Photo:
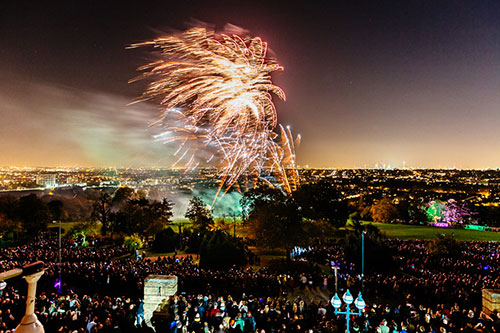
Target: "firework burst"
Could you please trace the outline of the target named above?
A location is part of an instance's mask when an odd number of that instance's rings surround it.
[[[183,162],[188,169],[198,166],[195,157],[200,147],[205,151],[211,150],[215,153],[208,159],[219,158],[222,180],[220,188],[226,187],[226,192],[244,174],[251,175],[259,177],[264,170],[271,172],[283,185],[287,192],[291,192],[299,179],[295,166],[294,144],[290,130],[280,126],[280,135],[274,131],[277,127],[277,118],[276,109],[272,100],[272,94],[285,101],[285,95],[282,89],[272,83],[270,74],[284,69],[274,59],[267,57],[267,44],[257,37],[242,37],[235,35],[218,34],[205,28],[193,28],[184,32],[163,37],[142,43],[132,44],[130,48],[149,46],[159,51],[161,59],[138,68],[143,74],[132,81],[140,79],[152,79],[139,101],[159,98],[162,112],[155,124],[165,127],[165,131],[155,138],[165,142],[179,141],[176,164]],[[195,145],[186,144],[195,141]]]

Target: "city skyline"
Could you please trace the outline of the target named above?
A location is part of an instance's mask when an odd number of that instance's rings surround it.
[[[226,23],[237,25],[268,42],[271,52],[286,69],[272,77],[285,91],[288,100],[282,103],[275,98],[280,123],[291,125],[294,134],[302,134],[303,141],[297,152],[298,165],[319,168],[361,168],[378,164],[424,168],[447,168],[482,169],[500,167],[500,112],[500,10],[498,2],[406,1],[361,2],[357,4],[317,2],[306,6],[288,3],[244,2],[205,3],[194,1],[175,3],[146,2],[141,6],[125,6],[117,1],[90,3],[83,2],[38,4],[21,3],[2,5],[0,37],[5,46],[0,52],[0,141],[0,165],[53,166],[156,166],[169,167],[175,160],[170,156],[175,149],[154,141],[153,136],[159,129],[147,125],[158,116],[157,106],[146,103],[127,105],[142,93],[143,83],[127,84],[128,80],[137,75],[136,68],[149,60],[149,54],[141,50],[124,50],[127,45],[153,38],[162,32],[185,29],[194,19],[211,24],[220,31]]]

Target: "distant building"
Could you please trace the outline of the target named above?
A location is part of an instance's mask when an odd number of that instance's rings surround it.
[[[57,185],[56,180],[56,173],[43,173],[45,174],[41,174],[37,175],[36,180],[37,185],[39,185],[47,188],[51,188],[56,186]]]
[[[66,184],[70,185],[79,183],[79,178],[76,176],[70,176],[66,178]]]

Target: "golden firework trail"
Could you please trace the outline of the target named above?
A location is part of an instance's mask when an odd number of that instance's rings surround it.
[[[276,109],[272,99],[272,94],[285,101],[285,92],[271,82],[271,72],[284,70],[274,59],[267,57],[267,44],[257,37],[243,37],[236,35],[217,34],[212,30],[205,28],[193,28],[184,32],[157,38],[150,41],[133,44],[129,48],[149,46],[159,51],[160,59],[137,69],[144,73],[132,81],[140,79],[152,79],[137,102],[159,98],[162,112],[155,124],[163,126],[166,130],[155,138],[164,142],[180,141],[177,164],[183,160],[187,168],[197,167],[195,156],[200,149],[213,151],[220,164],[221,184],[218,192],[224,189],[223,194],[236,183],[242,174],[260,177],[263,171],[271,172],[289,194],[298,184],[298,175],[295,165],[295,150],[292,135],[289,128],[285,129],[280,125],[279,135],[274,131],[278,125]],[[194,149],[185,143],[196,142]]]

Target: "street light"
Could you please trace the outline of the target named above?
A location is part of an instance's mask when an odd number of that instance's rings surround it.
[[[338,291],[338,278],[337,271],[340,267],[336,265],[332,267],[334,269],[335,279],[335,293],[339,292]]]
[[[58,290],[60,294],[61,293],[62,279],[62,266],[61,268],[62,260],[62,253],[61,234],[61,221],[59,218],[59,240],[58,238],[59,244],[59,251],[58,256],[59,254],[59,266],[58,264],[59,272],[59,286]]]
[[[364,292],[364,244],[365,244],[364,240],[366,231],[362,231],[362,265],[361,282],[361,291]]]
[[[362,312],[366,305],[362,297],[361,292],[359,292],[358,296],[355,300],[348,289],[342,298],[346,306],[346,311],[339,311],[342,305],[342,301],[339,297],[337,293],[331,298],[331,303],[335,310],[335,315],[342,314],[346,316],[346,332],[349,332],[349,327],[350,315],[354,315],[361,316]],[[353,302],[359,312],[351,312],[350,306]]]
[[[61,225],[61,221],[59,218],[58,238],[58,243],[59,247],[58,252],[58,258],[59,262],[58,267],[59,279],[56,281],[55,286],[56,287],[57,287],[59,293],[61,293],[62,277],[62,270],[61,266],[62,262],[62,247],[61,236],[62,230]],[[56,221],[53,221],[53,223],[56,223]]]

